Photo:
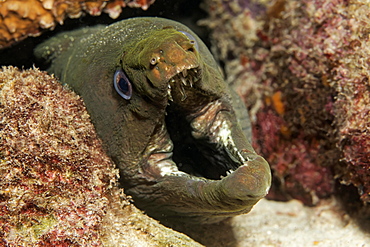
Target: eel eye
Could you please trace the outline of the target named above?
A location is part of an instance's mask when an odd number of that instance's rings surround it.
[[[117,69],[114,75],[114,86],[119,95],[125,99],[128,100],[131,98],[132,94],[132,87],[131,83],[125,74],[122,70],[123,69]]]
[[[183,31],[178,31],[180,32],[186,36],[187,36],[187,37],[190,41],[190,43],[194,45],[195,49],[199,51],[199,47],[197,42],[194,36],[191,34],[187,32]]]

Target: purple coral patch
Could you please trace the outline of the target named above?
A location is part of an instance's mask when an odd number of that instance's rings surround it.
[[[212,37],[216,42],[220,58],[224,61],[226,74],[243,98],[250,112],[254,127],[255,148],[270,162],[275,178],[275,184],[270,193],[270,197],[279,198],[297,198],[308,204],[313,204],[322,198],[333,194],[336,181],[356,186],[363,201],[370,202],[370,93],[370,65],[369,61],[370,51],[370,22],[368,16],[370,7],[361,1],[331,0],[301,0],[276,1],[272,4],[266,3],[266,12],[253,13],[253,3],[246,1],[240,2],[236,8],[234,3],[216,0],[226,6],[224,11],[209,8],[210,20],[209,26],[213,28]],[[274,103],[276,93],[281,94],[281,102]],[[231,14],[230,9],[236,10]]]

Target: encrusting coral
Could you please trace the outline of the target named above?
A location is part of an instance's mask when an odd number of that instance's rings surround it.
[[[127,6],[132,7],[140,7],[145,10],[155,1],[153,0],[133,0],[129,1],[119,0],[111,0],[107,1],[101,0],[76,0],[72,1],[62,0],[0,0],[0,48],[6,47],[29,36],[36,36],[41,34],[42,30],[49,29],[53,29],[57,23],[62,24],[67,17],[72,18],[77,18],[86,13],[94,16],[98,16],[103,12],[108,13],[111,18],[115,19],[120,15],[122,8]]]
[[[21,71],[13,67],[3,67],[0,71],[0,216],[0,246],[139,246],[176,246],[199,245],[187,237],[165,227],[143,214],[130,203],[128,199],[116,185],[118,173],[111,161],[105,154],[87,114],[82,99],[70,90],[63,87],[51,76],[36,69]]]
[[[215,49],[225,64],[225,70],[229,80],[243,97],[254,123],[254,145],[262,154],[266,156],[274,171],[275,185],[270,193],[270,198],[297,198],[308,204],[315,204],[322,198],[332,195],[335,190],[336,179],[343,183],[356,185],[363,202],[370,202],[370,123],[369,112],[370,98],[369,91],[370,85],[369,40],[370,23],[368,17],[370,7],[367,2],[356,0],[349,1],[341,0],[298,1],[294,0],[268,2],[262,1],[246,1],[242,3],[238,1],[208,0],[204,6],[211,17],[202,23],[213,29],[211,36],[215,41]]]
[[[340,49],[341,53],[337,55],[339,63],[333,70],[335,75],[330,85],[336,90],[337,94],[333,107],[333,112],[336,118],[335,122],[338,128],[337,135],[337,146],[343,153],[345,164],[339,167],[339,173],[343,178],[342,182],[353,184],[358,188],[362,200],[366,202],[370,202],[370,80],[370,63],[369,59],[370,51],[370,39],[368,34],[370,33],[370,21],[368,17],[370,7],[368,2],[354,1],[354,5],[348,5],[349,15],[353,17],[348,22],[349,33],[342,38],[345,45]],[[347,35],[351,35],[350,39]]]

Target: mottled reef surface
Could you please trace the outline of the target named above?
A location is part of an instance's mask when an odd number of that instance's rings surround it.
[[[7,47],[30,36],[38,36],[44,31],[54,29],[58,24],[63,25],[66,18],[78,18],[84,15],[100,16],[103,12],[109,15],[110,18],[115,19],[119,17],[122,12],[122,8],[131,7],[141,8],[145,11],[155,0],[131,0],[127,1],[121,0],[111,0],[107,1],[101,0],[76,0],[72,1],[58,0],[28,0],[24,1],[20,0],[6,0],[0,2],[0,48]]]
[[[234,84],[249,109],[254,126],[254,145],[268,160],[274,172],[274,185],[268,197],[274,199],[285,199],[296,198],[308,205],[315,205],[323,198],[343,192],[344,185],[356,187],[360,198],[365,204],[370,203],[370,121],[369,42],[370,22],[368,16],[370,9],[368,1],[325,0],[281,1],[268,2],[260,1],[235,1],[207,0],[205,5],[210,17],[202,23],[211,28],[211,38],[215,52],[223,62],[229,82]]]
[[[0,71],[0,198],[0,246],[7,246],[188,246],[199,245],[188,237],[165,227],[136,209],[117,185],[118,172],[108,157],[104,152],[100,141],[97,137],[81,98],[70,90],[65,88],[54,78],[36,69],[22,71],[13,67],[2,67]]]

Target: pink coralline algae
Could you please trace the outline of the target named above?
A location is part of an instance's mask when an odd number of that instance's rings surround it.
[[[91,123],[86,123],[89,118],[81,99],[70,91],[65,89],[53,78],[44,73],[37,71],[29,71],[21,72],[14,68],[3,68],[0,72],[0,84],[1,88],[0,101],[0,137],[1,144],[0,152],[1,156],[0,177],[0,235],[3,243],[27,246],[97,246],[101,245],[98,228],[107,206],[108,201],[105,194],[109,185],[115,182],[117,174],[108,157],[104,155]]]
[[[152,4],[154,3],[154,0],[130,0],[126,1],[122,0],[110,0],[106,1],[102,0],[75,0],[71,1],[65,0],[2,0],[0,3],[0,48],[6,47],[29,36],[39,36],[43,30],[54,29],[57,23],[62,25],[67,17],[70,18],[78,18],[83,15],[88,14],[94,16],[99,16],[103,12],[107,13],[110,17],[114,19],[118,18],[121,13],[123,8],[127,6],[132,7],[141,8],[145,10]]]
[[[0,73],[0,246],[151,246],[201,246],[186,236],[166,228],[142,213],[130,203],[129,199],[117,185],[118,171],[103,150],[82,100],[76,94],[60,85],[56,79],[36,69],[21,71],[13,67],[1,67]]]
[[[287,128],[287,123],[278,115],[274,109],[267,107],[257,112],[256,117],[257,121],[253,130],[253,136],[260,137],[255,139],[254,145],[259,147],[258,152],[266,153],[269,160],[273,166],[275,178],[274,185],[271,189],[269,195],[270,198],[283,200],[291,198],[298,199],[309,205],[317,203],[320,198],[327,197],[333,190],[334,182],[333,175],[330,168],[317,165],[320,164],[320,152],[322,152],[320,143],[314,139],[309,139],[299,136],[292,138],[291,134]]]
[[[280,199],[297,198],[308,204],[313,204],[335,192],[336,180],[342,183],[355,185],[363,202],[370,202],[370,92],[370,61],[370,39],[368,35],[370,28],[368,16],[370,6],[363,1],[330,0],[276,1],[269,6],[263,2],[208,0],[206,8],[210,15],[209,20],[202,22],[212,28],[212,37],[220,58],[225,61],[225,69],[228,79],[242,96],[250,112],[254,127],[254,146],[267,158],[273,169],[275,178],[275,186],[271,189],[270,198]]]

